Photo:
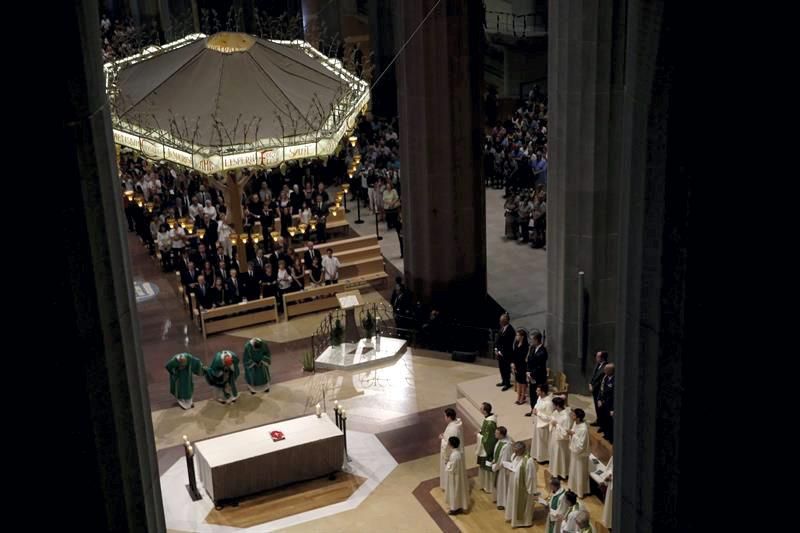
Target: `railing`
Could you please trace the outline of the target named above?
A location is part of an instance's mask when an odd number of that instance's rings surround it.
[[[533,13],[521,15],[505,12],[487,11],[485,20],[487,33],[499,34],[521,38],[541,35],[547,32],[547,19],[545,14],[541,13]]]
[[[477,352],[479,357],[494,358],[493,353],[497,332],[489,328],[482,328],[460,324],[444,322],[432,325],[424,323],[416,317],[395,314],[390,306],[381,303],[364,305],[359,313],[359,322],[358,327],[361,332],[362,324],[367,312],[380,319],[379,325],[381,335],[406,339],[409,346],[450,353],[454,351]],[[311,347],[314,358],[318,357],[330,344],[330,333],[336,319],[340,320],[343,328],[345,328],[345,313],[338,309],[329,313],[311,339]]]

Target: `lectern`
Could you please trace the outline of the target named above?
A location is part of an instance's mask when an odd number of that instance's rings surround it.
[[[345,320],[345,343],[357,344],[361,338],[355,316],[355,308],[363,304],[359,290],[355,290],[340,293],[337,293],[337,299],[339,300],[340,308],[346,311]]]

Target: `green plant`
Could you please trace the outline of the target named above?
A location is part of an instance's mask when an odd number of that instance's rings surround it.
[[[338,318],[335,322],[334,327],[331,332],[331,346],[338,346],[342,344],[344,335],[344,330],[342,326],[341,322]]]
[[[313,372],[315,369],[315,360],[313,356],[312,352],[305,352],[302,359],[303,370],[306,371]]]
[[[363,321],[362,325],[365,331],[367,339],[373,336],[375,331],[375,323],[371,314],[368,310],[366,316]]]

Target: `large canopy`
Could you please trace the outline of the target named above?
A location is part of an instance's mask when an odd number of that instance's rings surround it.
[[[249,166],[276,166],[287,160],[329,155],[335,150],[341,138],[354,128],[356,115],[366,108],[369,98],[368,84],[345,70],[338,60],[328,58],[303,41],[271,41],[240,33],[220,33],[210,36],[196,34],[161,47],[151,47],[141,54],[106,65],[107,82],[116,142],[141,151],[150,158],[169,160],[205,173]]]

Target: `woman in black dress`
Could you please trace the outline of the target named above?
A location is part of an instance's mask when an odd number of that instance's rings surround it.
[[[515,389],[517,393],[517,400],[514,402],[518,405],[524,405],[526,402],[526,395],[528,387],[526,374],[527,370],[526,358],[529,350],[528,335],[525,329],[517,329],[512,351],[512,368],[515,378]]]

